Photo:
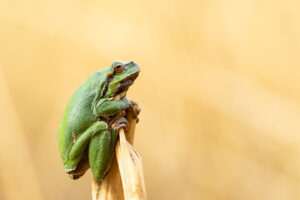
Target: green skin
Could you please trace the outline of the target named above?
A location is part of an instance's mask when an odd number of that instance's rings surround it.
[[[90,166],[94,179],[101,181],[109,170],[110,164],[114,154],[114,150],[118,135],[118,128],[111,127],[109,123],[119,113],[128,109],[132,106],[131,102],[125,98],[126,92],[129,87],[137,76],[140,70],[138,65],[133,62],[124,63],[119,61],[115,61],[108,67],[92,74],[81,84],[72,96],[68,104],[62,119],[58,132],[58,139],[60,154],[62,158],[65,170],[73,180],[82,176]],[[123,66],[123,71],[119,71],[115,67],[119,65]]]

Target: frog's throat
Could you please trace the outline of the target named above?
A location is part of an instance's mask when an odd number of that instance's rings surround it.
[[[125,97],[126,96],[126,92],[128,91],[122,91],[122,92],[108,99],[108,100],[112,101],[110,100],[119,100]]]
[[[139,75],[139,71],[136,72],[119,81],[119,86],[114,94],[111,95],[111,97],[116,96],[123,92],[124,91],[128,91],[129,87],[133,84],[135,80],[138,76]]]

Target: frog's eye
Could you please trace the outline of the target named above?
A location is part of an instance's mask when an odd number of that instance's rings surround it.
[[[114,71],[117,73],[123,72],[124,68],[124,65],[119,63],[114,66]]]

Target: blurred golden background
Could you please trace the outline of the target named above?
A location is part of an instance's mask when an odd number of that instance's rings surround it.
[[[61,200],[66,199],[78,200],[91,198],[91,175],[90,171],[78,181],[72,181],[64,171],[57,144],[57,130],[66,105],[74,90],[93,72],[108,66],[113,60],[136,61],[141,67],[141,74],[129,91],[128,98],[138,101],[142,109],[136,131],[135,145],[143,160],[148,199],[254,200],[300,200],[300,63],[300,1],[243,0],[161,1],[156,0],[148,1],[69,1],[41,1],[0,1],[0,8],[0,161],[0,200],[29,199]]]

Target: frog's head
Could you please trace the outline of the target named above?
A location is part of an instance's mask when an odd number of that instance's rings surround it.
[[[111,97],[120,99],[121,98],[125,96],[128,89],[133,83],[136,78],[137,78],[140,71],[139,67],[136,63],[132,61],[130,62],[124,63],[120,61],[114,61],[109,68],[109,72],[107,74],[107,78],[106,91],[104,97]]]

